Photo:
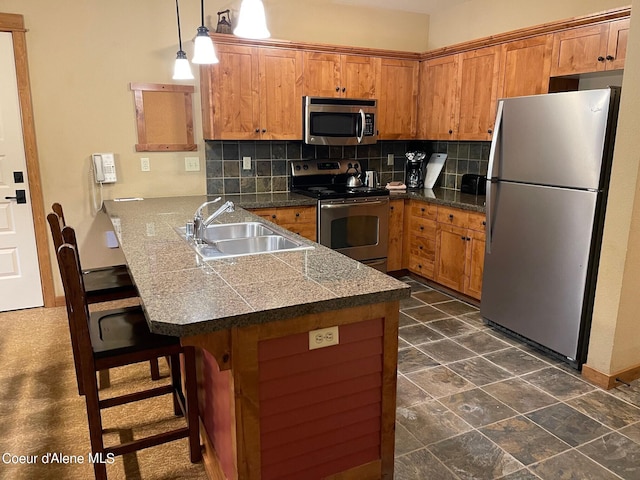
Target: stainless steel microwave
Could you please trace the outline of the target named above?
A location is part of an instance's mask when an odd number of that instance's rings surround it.
[[[371,144],[376,143],[378,138],[377,123],[377,101],[372,99],[356,99],[315,97],[303,96],[304,142],[308,144],[321,145],[348,145]]]

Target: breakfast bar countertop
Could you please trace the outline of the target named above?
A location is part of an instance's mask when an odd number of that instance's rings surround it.
[[[216,197],[196,196],[155,198],[127,201],[105,200],[105,209],[112,221],[130,272],[138,290],[151,330],[155,333],[185,337],[221,330],[358,306],[396,301],[409,297],[410,289],[406,284],[321,245],[298,237],[313,248],[308,250],[262,254],[203,261],[175,229],[192,220],[196,209],[204,202]],[[279,227],[237,206],[236,211],[220,215],[214,223],[232,223],[263,220],[275,231],[283,231]],[[205,208],[204,214],[211,213],[229,198],[223,196],[222,201]]]

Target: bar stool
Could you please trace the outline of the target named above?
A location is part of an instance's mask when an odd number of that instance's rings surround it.
[[[182,438],[189,438],[191,463],[201,461],[202,455],[200,451],[195,358],[194,347],[182,347],[176,337],[154,334],[149,331],[144,313],[139,306],[89,313],[77,249],[71,243],[63,243],[57,251],[57,256],[68,306],[71,341],[80,358],[80,362],[76,363],[84,388],[92,455],[105,457],[122,455]],[[109,447],[104,447],[101,410],[166,394],[172,394],[175,415],[185,415],[187,426]],[[96,371],[156,359],[166,356],[170,359],[171,384],[106,399],[100,399],[96,377]],[[95,462],[94,467],[95,479],[102,480],[107,478],[105,463]],[[180,354],[184,359],[184,392],[180,372]],[[71,227],[65,227],[66,233]]]

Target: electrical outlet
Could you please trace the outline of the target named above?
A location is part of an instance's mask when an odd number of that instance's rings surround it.
[[[244,156],[243,159],[243,170],[250,170],[251,168],[251,157],[249,156]]]
[[[309,349],[311,350],[321,348],[339,344],[339,327],[337,326],[327,328],[315,330],[309,332]]]
[[[200,171],[200,166],[199,157],[185,157],[185,171]]]
[[[150,171],[150,159],[146,157],[143,157],[139,160],[141,160],[141,171]]]
[[[392,154],[388,154],[387,159],[387,165],[389,166],[393,166],[394,164],[394,154],[390,153]]]

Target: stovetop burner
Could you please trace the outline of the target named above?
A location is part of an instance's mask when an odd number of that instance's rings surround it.
[[[291,162],[290,190],[313,198],[324,199],[353,198],[390,195],[386,188],[374,188],[363,185],[359,187],[347,187],[347,180],[356,172],[363,176],[362,168],[358,160],[304,160]]]

